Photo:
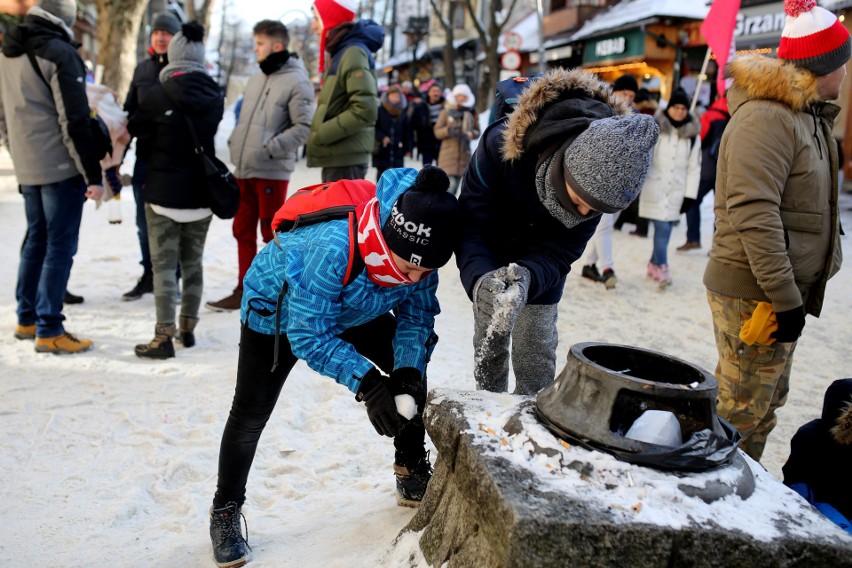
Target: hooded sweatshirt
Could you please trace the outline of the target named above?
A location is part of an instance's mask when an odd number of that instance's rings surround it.
[[[25,185],[40,185],[54,183],[82,174],[88,185],[100,185],[101,178],[100,156],[95,155],[90,120],[90,111],[85,89],[86,70],[64,23],[56,17],[35,6],[29,12],[20,26],[13,27],[5,36],[0,61],[0,133],[7,136],[18,183]],[[27,54],[28,47],[32,50],[44,80],[38,75]]]

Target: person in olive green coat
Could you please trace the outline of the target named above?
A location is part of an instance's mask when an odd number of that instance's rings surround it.
[[[314,30],[320,35],[320,56],[319,69],[322,74],[322,84],[307,146],[307,163],[309,167],[322,167],[322,182],[330,182],[342,179],[362,179],[366,176],[374,145],[374,128],[378,114],[378,92],[373,53],[381,47],[384,39],[384,29],[372,20],[354,21],[357,2],[353,0],[314,0]],[[326,66],[326,50],[330,58]]]

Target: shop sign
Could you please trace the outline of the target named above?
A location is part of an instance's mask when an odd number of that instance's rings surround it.
[[[636,56],[640,56],[644,54],[644,36],[641,30],[636,29],[622,34],[598,38],[587,41],[583,56],[583,63],[621,59]]]
[[[738,11],[734,33],[735,40],[739,43],[774,38],[780,38],[786,19],[786,15],[784,11],[783,2],[773,2],[775,3],[745,7]]]

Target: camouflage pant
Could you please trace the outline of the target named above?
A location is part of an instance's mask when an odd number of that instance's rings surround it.
[[[718,415],[732,424],[743,436],[741,448],[756,461],[762,456],[768,436],[777,423],[776,410],[784,405],[789,391],[790,373],[796,342],[746,345],[739,338],[739,331],[757,306],[757,301],[726,297],[707,291],[708,298],[713,320],[715,337],[719,359],[715,372],[719,385],[717,407]]]
[[[182,284],[181,315],[196,319],[201,302],[203,291],[203,277],[202,260],[205,242],[211,217],[192,222],[180,223],[153,211],[150,204],[145,204],[149,244],[154,275],[154,292],[157,323],[169,325],[175,323],[177,284],[175,267],[180,261]]]

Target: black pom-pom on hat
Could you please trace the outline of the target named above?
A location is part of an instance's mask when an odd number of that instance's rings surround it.
[[[183,24],[181,30],[185,38],[190,41],[197,42],[203,41],[205,29],[200,23],[194,21]]]
[[[447,191],[449,187],[449,178],[445,171],[439,167],[427,163],[417,175],[413,184],[408,191],[415,191],[437,193],[442,193]]]
[[[449,179],[445,171],[438,167],[426,165],[418,174],[410,187],[399,197],[392,210],[390,217],[383,227],[382,233],[390,250],[409,263],[429,269],[437,269],[446,264],[451,257],[459,236],[459,222],[458,203],[455,196],[447,191],[449,184]]]

